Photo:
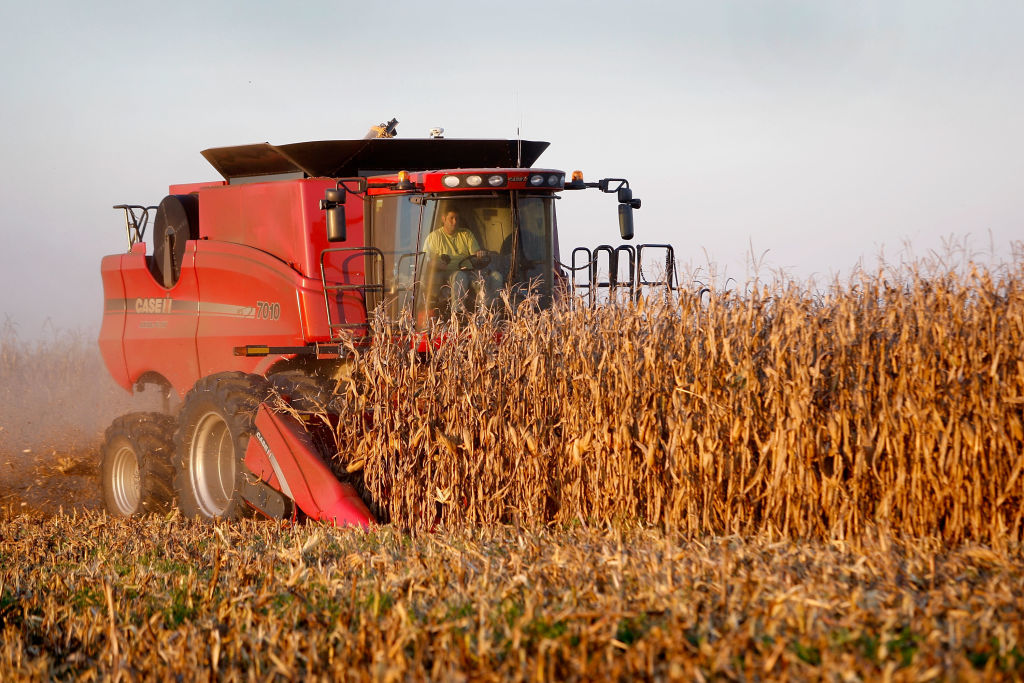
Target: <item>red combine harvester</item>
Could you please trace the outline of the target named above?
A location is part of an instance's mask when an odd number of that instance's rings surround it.
[[[541,306],[550,305],[560,275],[554,200],[561,191],[593,188],[618,195],[621,237],[632,238],[632,211],[641,205],[622,178],[585,183],[579,173],[567,181],[562,170],[532,168],[548,142],[433,138],[393,139],[395,120],[370,130],[373,137],[282,145],[260,144],[210,149],[202,153],[225,180],[172,186],[158,207],[123,204],[130,251],[102,259],[105,306],[99,345],[111,376],[129,392],[157,384],[164,392],[166,408],[173,393],[183,400],[177,414],[146,412],[121,416],[108,428],[102,452],[101,479],[106,507],[114,514],[127,516],[165,508],[176,499],[183,513],[204,518],[232,518],[254,511],[275,519],[303,515],[340,524],[367,525],[375,520],[353,487],[337,478],[301,420],[267,406],[272,387],[296,403],[346,372],[346,348],[372,343],[370,322],[375,315],[408,320],[424,331],[432,320],[487,300],[503,288],[513,297],[539,294]],[[571,283],[578,288],[615,287],[617,264],[606,282]],[[440,249],[432,231],[448,229],[450,245]],[[595,261],[587,251],[586,273],[596,272]],[[143,240],[152,215],[151,250]],[[467,253],[452,255],[460,238]],[[612,259],[623,250],[604,247]]]

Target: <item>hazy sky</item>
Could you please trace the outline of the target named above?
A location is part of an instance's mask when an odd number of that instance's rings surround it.
[[[100,256],[126,250],[123,222],[113,203],[157,204],[171,183],[216,179],[199,150],[233,144],[361,137],[370,125],[396,116],[401,137],[421,137],[438,125],[451,137],[514,137],[518,125],[524,137],[552,142],[538,164],[597,177],[625,176],[644,205],[636,215],[637,241],[673,243],[681,260],[698,266],[709,259],[741,279],[750,249],[799,278],[847,271],[862,257],[872,263],[882,247],[895,260],[908,244],[918,254],[940,247],[948,236],[970,236],[974,248],[1005,258],[1024,231],[1024,2],[761,0],[702,2],[303,2],[5,2],[0,10],[0,193],[0,231],[4,246],[0,276],[0,314],[16,321],[26,337],[37,333],[46,317],[61,327],[97,326],[101,315]],[[569,193],[559,204],[562,249],[618,240],[614,200],[596,193]]]

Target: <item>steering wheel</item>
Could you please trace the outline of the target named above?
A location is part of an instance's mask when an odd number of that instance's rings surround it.
[[[462,258],[457,265],[457,269],[465,271],[476,270],[480,270],[488,266],[491,261],[491,252],[485,252],[484,256],[477,258],[475,254],[470,255]]]

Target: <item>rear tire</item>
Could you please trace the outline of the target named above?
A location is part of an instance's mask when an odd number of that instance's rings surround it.
[[[240,494],[246,470],[243,460],[252,432],[256,410],[268,393],[268,384],[263,378],[238,372],[225,372],[200,379],[185,398],[179,419],[179,427],[174,439],[176,455],[175,489],[178,495],[180,508],[184,514],[205,519],[237,519],[250,511]]]
[[[115,419],[107,430],[101,451],[100,478],[105,507],[112,515],[126,517],[167,510],[173,501],[173,467],[172,462],[173,438],[176,422],[172,416],[153,412],[127,414]]]

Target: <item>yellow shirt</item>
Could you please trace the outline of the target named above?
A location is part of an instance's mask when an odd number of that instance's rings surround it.
[[[450,236],[441,227],[429,233],[424,244],[424,250],[431,259],[445,254],[451,258],[447,269],[454,269],[458,267],[461,260],[476,253],[481,249],[473,233],[466,229],[460,229]]]

